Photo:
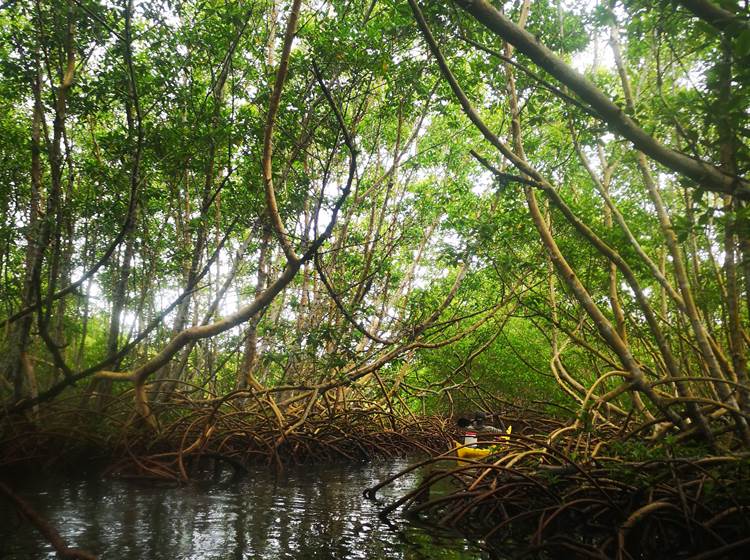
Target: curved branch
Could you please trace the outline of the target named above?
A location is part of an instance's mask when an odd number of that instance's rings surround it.
[[[293,247],[280,215],[273,182],[273,168],[272,164],[273,144],[273,134],[276,116],[279,109],[282,90],[287,76],[290,54],[300,12],[301,0],[294,0],[290,13],[285,34],[281,58],[269,104],[264,131],[262,163],[262,174],[265,188],[266,202],[271,222],[289,264],[300,261]]]
[[[750,198],[750,181],[726,173],[714,166],[702,161],[693,159],[660,143],[641,128],[619,107],[606,96],[591,82],[572,68],[530,34],[502,14],[486,0],[454,0],[456,4],[470,14],[480,23],[499,37],[511,44],[575,93],[596,112],[611,129],[632,142],[636,148],[668,168],[693,180],[699,185],[712,191],[733,194],[745,199]]]
[[[719,30],[733,35],[742,30],[746,31],[750,29],[750,23],[746,20],[741,19],[731,12],[724,9],[707,0],[679,0],[680,3],[695,16],[707,22],[714,27]]]
[[[315,267],[325,287],[327,292],[339,310],[347,321],[366,337],[375,342],[386,345],[392,344],[394,341],[379,337],[375,334],[371,333],[361,324],[360,324],[346,308],[338,295],[335,291],[323,269],[319,256],[316,254],[314,258]]]

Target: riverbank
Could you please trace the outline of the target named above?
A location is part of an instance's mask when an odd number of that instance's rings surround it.
[[[750,453],[711,455],[698,445],[677,445],[670,441],[620,441],[601,427],[598,433],[575,431],[554,443],[542,434],[530,435],[515,433],[494,453],[480,460],[456,460],[450,456],[436,457],[422,463],[432,473],[417,488],[382,506],[382,516],[403,515],[445,530],[458,530],[475,540],[481,541],[503,558],[660,559],[668,557],[694,560],[747,558],[750,551]],[[365,491],[373,498],[411,472],[407,470]],[[433,492],[448,482],[454,490],[447,494]]]
[[[99,470],[110,476],[150,479],[182,483],[205,476],[206,467],[219,465],[240,477],[252,465],[264,465],[281,471],[288,465],[339,462],[355,463],[378,458],[389,458],[420,453],[428,455],[439,454],[451,446],[456,431],[449,420],[428,416],[400,416],[368,403],[350,403],[346,409],[321,406],[313,410],[302,410],[289,407],[275,415],[270,407],[244,407],[241,403],[210,400],[163,404],[161,409],[154,407],[158,425],[156,429],[133,412],[131,402],[123,398],[100,412],[61,401],[45,408],[43,416],[5,418],[0,426],[0,471],[33,469],[80,470]]]

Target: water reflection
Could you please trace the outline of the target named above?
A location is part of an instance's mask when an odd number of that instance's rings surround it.
[[[459,560],[484,558],[477,547],[455,536],[437,535],[426,529],[400,521],[390,528],[377,518],[378,505],[361,497],[362,489],[405,467],[407,460],[358,466],[318,466],[290,469],[278,477],[260,467],[238,483],[167,488],[112,480],[64,480],[38,479],[16,482],[13,487],[54,524],[70,545],[85,548],[105,559],[382,559],[444,559]],[[54,558],[55,554],[28,524],[19,522],[6,502],[0,502],[0,559]],[[415,486],[418,474],[413,474],[384,489],[383,498],[393,498]]]

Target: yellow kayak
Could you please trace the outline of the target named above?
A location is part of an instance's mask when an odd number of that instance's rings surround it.
[[[457,454],[458,458],[463,459],[461,458],[477,459],[482,458],[490,454],[493,451],[489,448],[478,448],[464,447],[457,450]],[[461,445],[456,442],[455,441],[456,446]]]
[[[488,455],[497,451],[501,448],[501,444],[495,444],[490,447],[486,448],[468,447],[464,447],[457,450],[456,452],[459,459],[480,459],[485,457]],[[512,432],[512,426],[509,426],[505,435],[500,436],[497,438],[500,442],[509,441],[509,436]],[[462,444],[454,442],[455,446],[458,446]]]

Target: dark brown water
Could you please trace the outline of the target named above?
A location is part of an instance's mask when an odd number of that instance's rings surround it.
[[[104,559],[403,559],[471,560],[484,558],[477,545],[454,535],[438,534],[395,517],[390,526],[377,518],[379,505],[362,497],[362,490],[407,466],[408,460],[400,460],[362,465],[319,465],[289,469],[278,477],[264,467],[253,470],[248,477],[236,482],[204,483],[172,488],[101,478],[71,479],[35,477],[29,480],[12,480],[12,487],[57,528],[69,545],[84,548]],[[0,496],[0,559],[55,559],[53,550],[28,523],[18,519],[9,503]],[[388,501],[416,486],[420,474],[413,474],[384,489],[379,495]]]

